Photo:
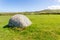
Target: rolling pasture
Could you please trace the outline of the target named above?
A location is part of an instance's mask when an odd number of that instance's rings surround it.
[[[8,28],[4,28],[4,26],[8,24],[8,22],[11,16],[0,16],[0,40],[60,40],[60,15],[26,15],[29,19],[30,17],[30,21],[31,20],[33,24],[25,29],[26,30],[20,30]]]

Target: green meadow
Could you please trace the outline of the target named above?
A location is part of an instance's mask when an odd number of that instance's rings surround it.
[[[25,15],[32,21],[32,25],[28,27],[24,30],[20,30],[8,28],[4,28],[5,25],[7,25],[9,20],[12,16],[0,16],[0,40],[60,40],[60,15]]]

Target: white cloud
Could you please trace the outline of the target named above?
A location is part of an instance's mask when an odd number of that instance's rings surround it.
[[[60,5],[51,5],[53,6],[48,6],[48,9],[60,9]]]
[[[60,0],[55,0],[56,2],[60,2]]]
[[[56,0],[59,2],[60,2],[60,0]]]

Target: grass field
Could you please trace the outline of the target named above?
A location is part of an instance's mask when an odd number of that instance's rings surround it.
[[[29,17],[33,24],[24,30],[20,31],[14,29],[14,30],[10,28],[3,28],[7,23],[8,25],[8,22],[11,16],[0,16],[0,40],[60,40],[60,15],[27,15],[25,16]]]

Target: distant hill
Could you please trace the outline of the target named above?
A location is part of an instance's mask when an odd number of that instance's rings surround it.
[[[51,9],[44,9],[44,10],[31,12],[6,12],[0,13],[0,15],[12,15],[19,14],[30,15],[34,14],[35,15],[46,14],[60,14],[60,9],[55,9],[57,10]]]
[[[57,10],[51,9],[53,10],[49,9],[45,9],[45,10],[38,11],[36,12],[43,13],[60,13],[60,9],[55,9]]]

